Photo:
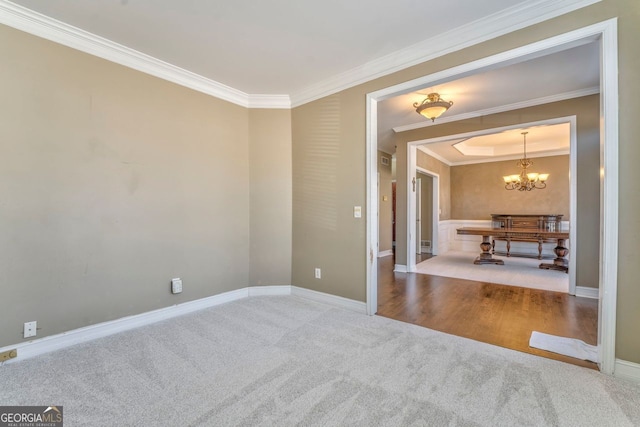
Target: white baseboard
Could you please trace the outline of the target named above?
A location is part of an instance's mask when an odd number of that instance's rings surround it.
[[[389,256],[392,256],[393,254],[393,250],[387,250],[383,251],[380,251],[378,254],[378,258]]]
[[[366,314],[366,303],[334,295],[293,286],[291,286],[291,294],[312,300],[343,308],[360,313]]]
[[[280,295],[295,295],[312,300],[366,314],[366,303],[337,296],[288,285],[281,286],[254,286],[232,291],[147,312],[72,330],[63,333],[12,345],[0,348],[0,352],[16,349],[19,357],[7,360],[3,363],[12,363],[78,344],[129,330],[229,302],[253,296]]]
[[[62,333],[22,343],[0,348],[0,352],[12,349],[17,349],[18,357],[4,362],[9,363],[43,354],[78,344],[129,330],[218,305],[248,297],[249,293],[248,288],[244,288],[208,297],[147,312],[72,330]]]
[[[291,285],[280,285],[278,286],[253,286],[248,288],[248,296],[262,296],[285,295],[291,295]]]
[[[599,290],[598,288],[594,288],[586,287],[576,286],[576,297],[581,297],[594,299],[598,299],[599,297]]]
[[[614,376],[620,378],[629,380],[640,383],[640,364],[635,363],[626,361],[620,359],[616,359],[615,363],[614,372]]]
[[[407,266],[405,265],[395,264],[394,268],[394,272],[407,273],[408,271]]]

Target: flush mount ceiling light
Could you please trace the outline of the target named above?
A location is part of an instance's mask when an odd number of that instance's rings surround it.
[[[417,102],[412,105],[416,108],[416,112],[429,119],[433,121],[445,112],[452,106],[453,102],[451,101],[445,101],[441,99],[439,93],[431,93],[420,103]]]
[[[524,140],[524,154],[523,158],[517,161],[517,164],[521,169],[520,173],[516,175],[503,176],[505,184],[505,188],[509,190],[530,191],[534,189],[541,189],[546,188],[546,181],[549,177],[549,173],[541,173],[529,172],[528,169],[533,163],[530,159],[527,158],[526,151],[526,136],[529,132],[522,132]]]

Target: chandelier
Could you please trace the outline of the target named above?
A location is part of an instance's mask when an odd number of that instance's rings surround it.
[[[412,105],[416,108],[416,112],[427,118],[432,120],[432,123],[438,117],[450,108],[453,103],[452,101],[445,101],[441,99],[439,93],[431,93],[420,103],[416,102]]]
[[[526,157],[526,136],[529,132],[522,132],[524,140],[524,157],[518,160],[516,164],[522,169],[519,175],[515,175],[503,176],[505,184],[505,188],[509,190],[530,191],[534,189],[542,189],[546,188],[546,181],[549,175],[548,173],[542,173],[528,172],[528,168],[534,163]]]

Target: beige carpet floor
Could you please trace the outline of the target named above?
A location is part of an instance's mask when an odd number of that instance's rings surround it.
[[[399,426],[640,426],[640,386],[587,369],[454,336],[386,318],[355,313],[294,296],[264,297],[243,299],[26,360],[0,366],[0,405],[63,405],[65,427],[84,426]]]

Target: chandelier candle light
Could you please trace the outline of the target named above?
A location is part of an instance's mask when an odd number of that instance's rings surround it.
[[[453,103],[452,101],[445,101],[441,99],[439,93],[431,93],[420,103],[416,102],[412,105],[416,108],[416,112],[427,118],[433,121],[449,109]]]
[[[517,165],[522,169],[519,175],[515,175],[503,176],[505,184],[505,188],[509,190],[530,191],[534,189],[542,189],[546,188],[546,181],[548,178],[549,174],[543,173],[528,172],[528,168],[534,163],[526,157],[526,136],[529,132],[522,132],[524,139],[524,157],[517,161]]]

